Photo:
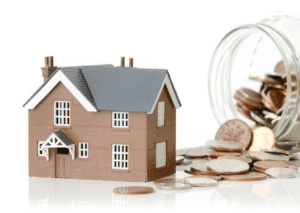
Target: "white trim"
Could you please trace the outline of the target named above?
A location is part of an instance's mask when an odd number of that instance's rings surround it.
[[[47,160],[49,160],[49,148],[65,148],[69,149],[70,153],[71,153],[73,161],[75,158],[75,144],[70,145],[66,146],[64,142],[62,142],[53,132],[47,139],[42,146],[42,150],[44,150]]]
[[[117,144],[113,144],[112,147],[112,168],[115,169],[128,169],[129,150],[129,146],[127,145]]]
[[[96,112],[97,110],[86,98],[85,96],[81,94],[81,93],[66,76],[59,70],[47,83],[26,105],[28,109],[34,109],[48,94],[59,82],[62,82],[74,96],[84,107],[87,111]]]
[[[128,128],[129,126],[129,113],[127,112],[112,112],[112,127],[115,128]],[[116,119],[115,116],[115,115],[117,115]],[[116,122],[117,124],[114,123]]]
[[[78,147],[78,157],[81,158],[88,158],[88,143],[84,142],[79,142]],[[86,153],[82,155],[81,152],[81,151],[86,152]],[[83,148],[81,148],[81,145],[83,145]],[[86,149],[85,147],[86,144]]]
[[[147,114],[152,114],[154,110],[159,98],[162,91],[165,85],[166,85],[167,88],[170,95],[170,96],[175,108],[178,109],[181,107],[179,101],[178,101],[174,90],[171,83],[170,79],[167,74],[166,75],[163,81],[156,98],[154,103],[152,107],[150,112]]]
[[[46,154],[42,148],[41,148],[44,143],[44,141],[38,141],[38,156],[46,156]],[[41,152],[43,153],[40,153]]]

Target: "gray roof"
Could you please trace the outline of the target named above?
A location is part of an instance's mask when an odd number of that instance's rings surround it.
[[[158,94],[159,90],[166,75],[170,78],[168,71],[164,69],[146,69],[134,68],[114,67],[111,65],[99,65],[97,66],[63,67],[57,69],[23,106],[24,106],[31,100],[56,73],[60,69],[66,76],[97,110],[123,111],[134,112],[150,112],[153,105]],[[180,106],[181,104],[171,79],[170,80]]]
[[[70,146],[68,145],[73,145],[74,143],[60,130],[58,130],[52,133],[55,134],[65,145]]]

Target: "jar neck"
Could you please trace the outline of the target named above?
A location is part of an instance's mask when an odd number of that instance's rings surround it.
[[[290,39],[286,32],[281,30],[276,25],[275,19],[267,19],[255,25],[244,25],[234,29],[223,38],[217,47],[212,58],[209,76],[209,85],[210,101],[217,121],[221,124],[231,119],[239,118],[233,99],[232,86],[235,80],[233,75],[237,60],[243,60],[240,54],[241,49],[248,49],[243,52],[243,58],[249,58],[248,65],[243,71],[251,73],[251,69],[255,69],[251,65],[251,60],[261,42],[262,37],[265,39],[269,39],[282,58],[286,72],[287,82],[286,100],[281,118],[274,128],[273,130],[277,139],[285,137],[289,132],[297,121],[299,116],[299,87],[297,86],[297,90],[292,92],[292,85],[300,85],[299,78],[299,58],[298,49]],[[244,47],[247,42],[247,48]],[[263,57],[268,57],[268,55],[264,55]]]

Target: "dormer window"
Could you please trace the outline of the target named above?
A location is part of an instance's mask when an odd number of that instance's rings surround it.
[[[112,115],[112,127],[117,128],[128,128],[129,122],[129,117],[128,112],[113,112]]]
[[[54,104],[54,124],[58,126],[70,126],[70,102],[68,101],[55,101]]]

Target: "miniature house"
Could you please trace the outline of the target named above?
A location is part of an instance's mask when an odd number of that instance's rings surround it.
[[[133,67],[133,59],[131,59],[129,68],[124,66],[124,57],[121,58],[121,66],[105,65],[69,67],[53,67],[53,57],[45,57],[45,67],[42,67],[44,82],[24,105],[28,108],[29,118],[29,177],[41,177],[127,181],[137,181],[142,182],[154,180],[175,173],[176,163],[175,159],[176,143],[176,111],[181,105],[168,71],[161,69],[142,69]]]

